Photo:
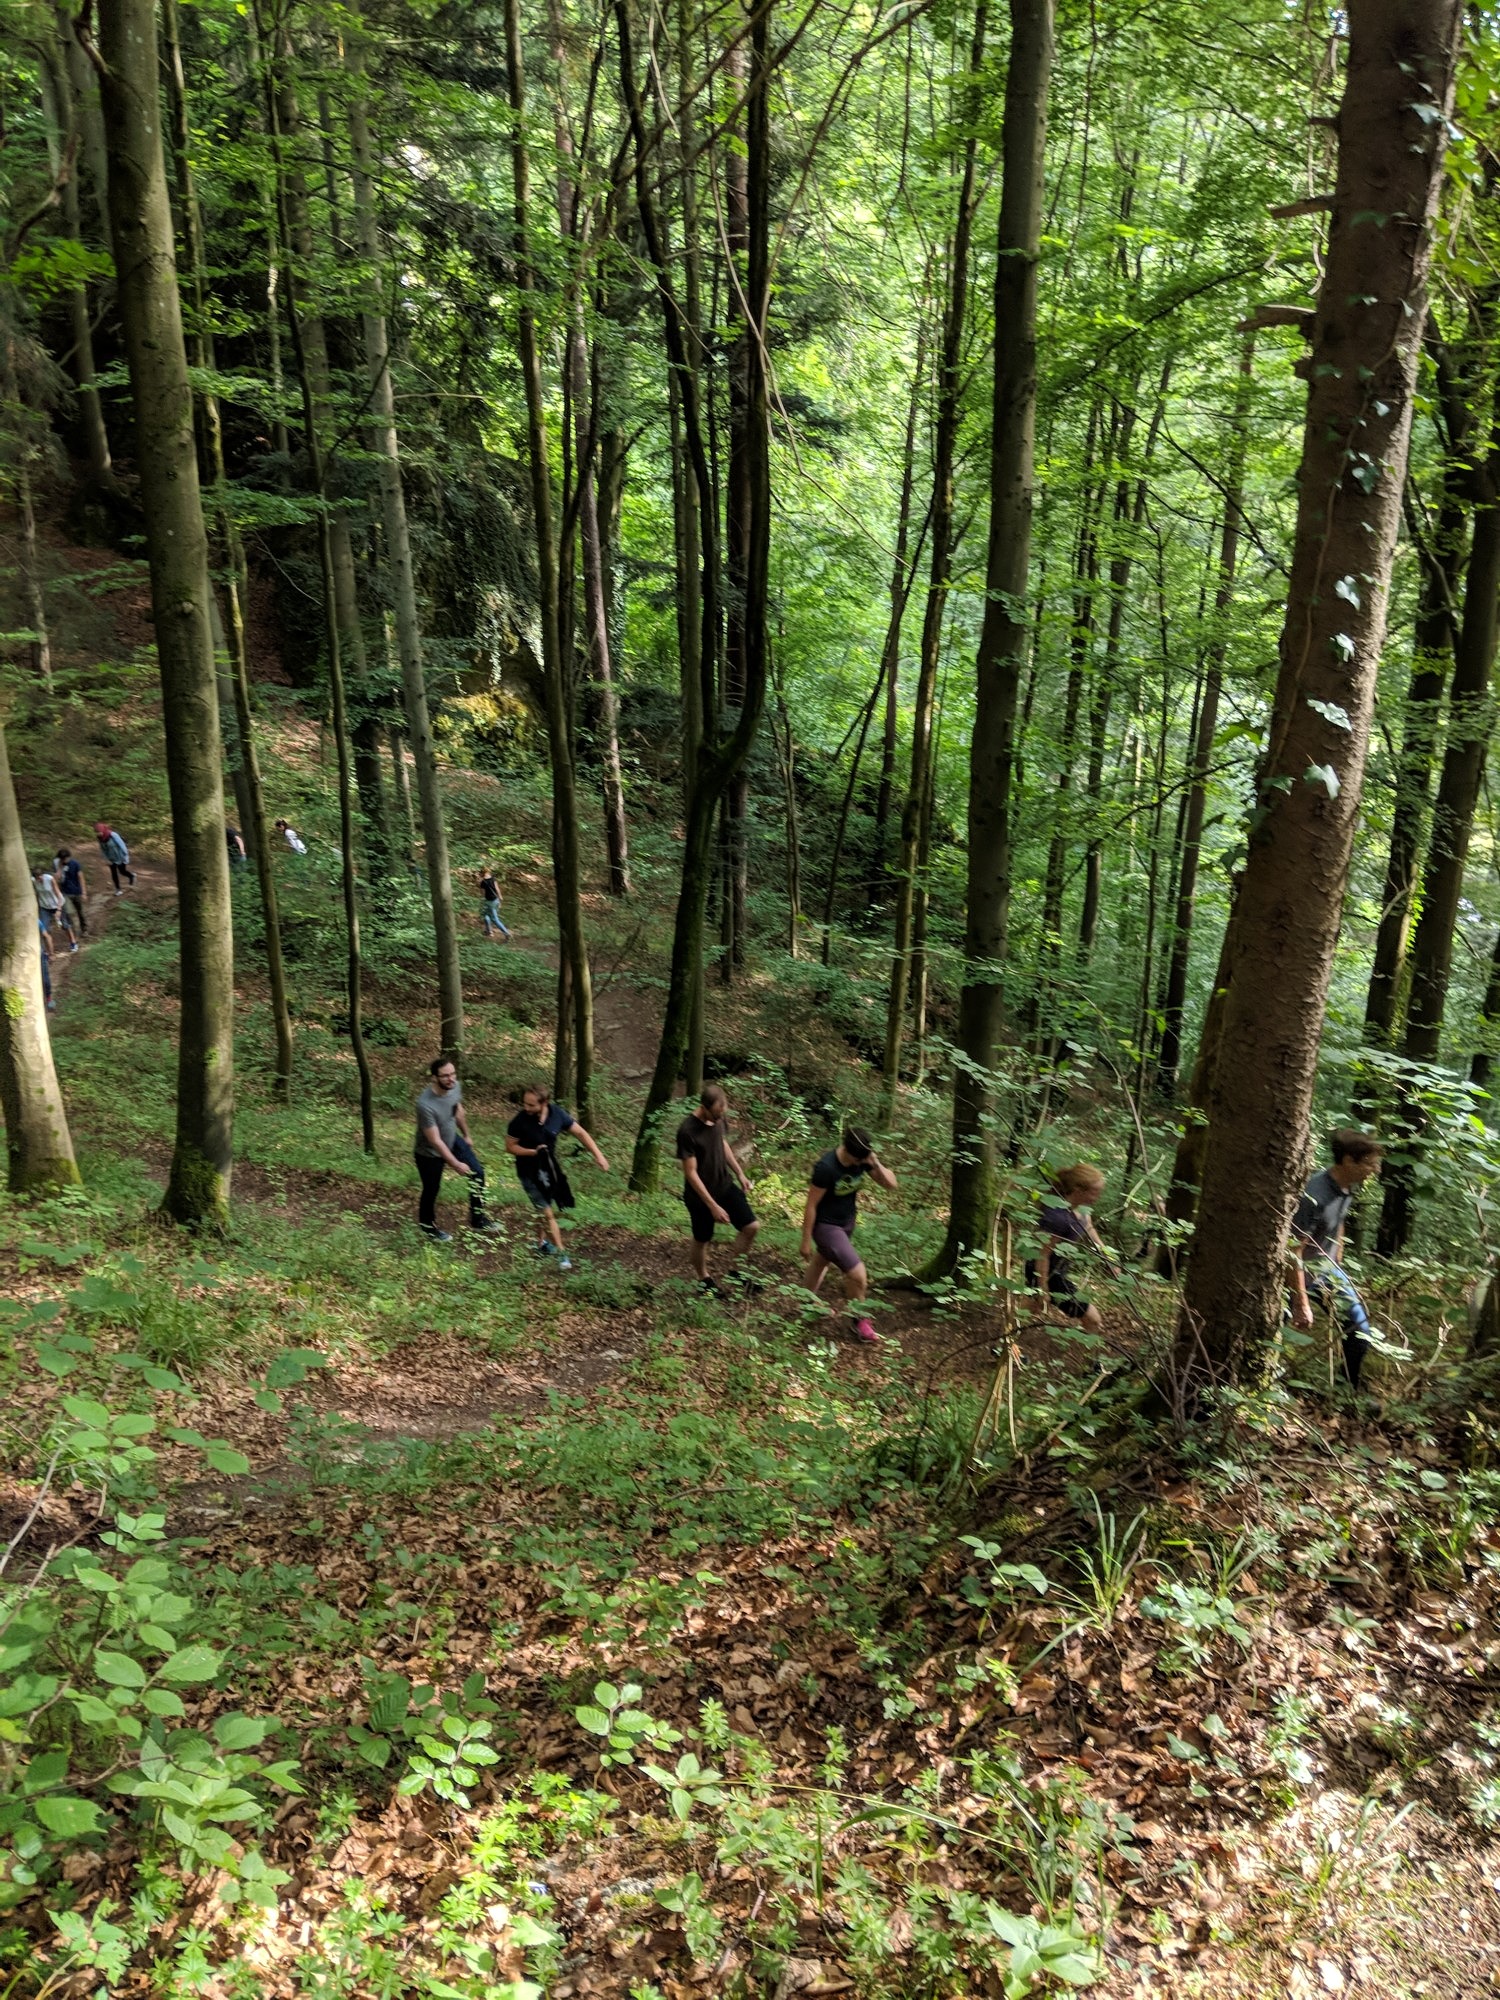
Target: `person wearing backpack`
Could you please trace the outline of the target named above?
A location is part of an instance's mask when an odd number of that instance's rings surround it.
[[[136,875],[131,866],[128,846],[123,837],[106,822],[100,822],[95,825],[96,836],[101,853],[108,864],[115,893],[118,897],[124,893],[120,877],[125,877],[129,887],[135,887]]]
[[[63,847],[58,850],[55,865],[59,889],[76,917],[76,927],[80,935],[86,935],[88,930],[85,907],[86,881],[80,864],[69,848]]]

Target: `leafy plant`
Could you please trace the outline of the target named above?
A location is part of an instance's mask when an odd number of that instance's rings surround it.
[[[681,1742],[681,1733],[652,1717],[640,1706],[642,1691],[640,1685],[631,1683],[619,1688],[605,1681],[595,1685],[593,1703],[576,1707],[573,1715],[582,1728],[604,1741],[606,1747],[598,1753],[602,1769],[634,1765],[637,1752],[645,1748],[663,1748]]]

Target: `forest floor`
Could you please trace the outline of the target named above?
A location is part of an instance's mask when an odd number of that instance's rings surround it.
[[[225,1242],[188,1241],[151,1219],[170,1155],[177,1027],[173,891],[147,670],[137,659],[112,711],[65,712],[20,779],[28,826],[87,855],[100,771],[139,857],[140,888],[117,900],[95,880],[85,949],[58,959],[54,1040],[86,1185],[63,1201],[0,1205],[0,1543],[14,1544],[3,1581],[40,1636],[0,1655],[0,1792],[25,1746],[65,1760],[79,1825],[0,1867],[0,1990],[8,2000],[400,2000],[1019,1995],[1091,1986],[1112,2000],[1268,2000],[1326,1994],[1469,1996],[1500,1988],[1500,1412],[1494,1382],[1452,1363],[1451,1300],[1433,1296],[1407,1331],[1414,1359],[1381,1368],[1382,1414],[1343,1408],[1312,1350],[1300,1381],[1181,1438],[1145,1422],[1136,1404],[1172,1302],[1149,1278],[1102,1290],[1106,1335],[1006,1314],[1005,1295],[876,1291],[877,1348],[861,1349],[795,1283],[800,1193],[839,1108],[873,1108],[860,990],[783,959],[715,998],[715,1044],[763,1215],[758,1291],[713,1301],[692,1286],[676,1192],[628,1198],[623,1171],[659,1007],[671,829],[639,828],[640,899],[624,916],[594,894],[601,1070],[592,1117],[615,1172],[579,1165],[570,1275],[537,1256],[500,1140],[515,1085],[547,1070],[556,955],[543,798],[471,770],[447,774],[456,855],[503,865],[514,947],[465,933],[466,1097],[503,1235],[432,1247],[415,1230],[409,1111],[434,1036],[420,895],[386,884],[366,936],[379,1155],[358,1153],[340,979],[328,758],[289,705],[267,776],[314,849],[304,864],[279,855],[298,1038],[293,1103],[272,1102],[252,884],[236,881],[240,1010],[234,1228]],[[901,1198],[871,1203],[860,1236],[878,1276],[917,1262],[939,1226],[946,1140],[942,1099],[910,1092],[892,1140]],[[143,1717],[174,1763],[176,1792],[118,1794]],[[145,645],[138,566],[123,564],[113,644]],[[83,684],[110,635],[80,617],[58,670]],[[1091,1145],[1088,1104],[1068,1108],[1076,1144]]]

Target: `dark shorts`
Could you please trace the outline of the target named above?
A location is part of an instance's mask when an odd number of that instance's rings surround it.
[[[1082,1319],[1090,1308],[1090,1302],[1079,1294],[1073,1282],[1066,1260],[1055,1257],[1050,1261],[1048,1277],[1048,1292],[1055,1307],[1067,1318]],[[1037,1283],[1037,1264],[1029,1260],[1025,1267],[1026,1281],[1034,1287]]]
[[[748,1227],[756,1221],[753,1209],[741,1184],[735,1181],[730,1188],[717,1198],[718,1204],[729,1217],[731,1226],[738,1232]],[[700,1243],[710,1243],[714,1237],[716,1221],[709,1207],[684,1183],[683,1199],[689,1213],[693,1240]]]
[[[517,1176],[523,1191],[534,1208],[540,1211],[545,1211],[553,1207],[556,1199],[555,1190],[549,1185],[544,1185],[524,1176]]]
[[[854,1225],[844,1226],[827,1223],[815,1224],[813,1232],[813,1242],[818,1255],[845,1274],[859,1267],[862,1260],[851,1239]]]

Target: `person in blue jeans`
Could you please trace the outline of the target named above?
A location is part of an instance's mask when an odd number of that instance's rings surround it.
[[[418,1218],[422,1231],[435,1242],[452,1242],[452,1236],[437,1225],[436,1205],[444,1170],[454,1171],[467,1181],[470,1229],[483,1236],[495,1236],[501,1233],[485,1212],[485,1170],[471,1143],[456,1067],[451,1059],[439,1057],[430,1064],[431,1081],[416,1099],[416,1137],[414,1156],[421,1184]]]
[[[512,935],[501,916],[502,894],[493,869],[488,869],[482,876],[480,882],[482,921],[485,936],[490,937],[497,934],[508,940]]]
[[[1357,1289],[1342,1265],[1346,1219],[1359,1189],[1380,1173],[1385,1147],[1370,1134],[1346,1127],[1331,1134],[1332,1165],[1310,1178],[1294,1213],[1291,1228],[1294,1252],[1290,1267],[1292,1318],[1298,1329],[1311,1330],[1317,1310],[1332,1314],[1341,1332],[1344,1370],[1351,1389],[1358,1390],[1364,1357],[1370,1345],[1371,1321]]]

